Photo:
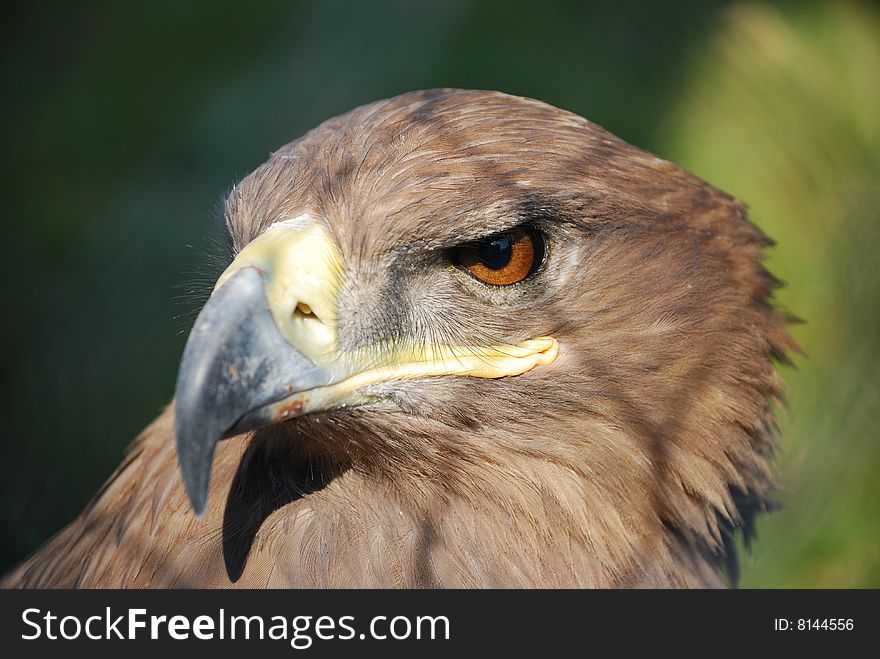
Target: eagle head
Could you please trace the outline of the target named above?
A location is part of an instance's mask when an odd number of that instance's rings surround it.
[[[336,565],[338,583],[424,585],[715,585],[731,552],[731,532],[762,508],[772,483],[773,411],[782,384],[772,362],[793,346],[770,300],[776,282],[760,264],[770,240],[747,219],[743,204],[678,167],[618,139],[585,119],[537,101],[492,92],[432,90],[380,101],[328,121],[283,147],[232,189],[224,209],[234,255],[192,328],[181,362],[175,397],[175,427],[180,470],[192,505],[199,514],[207,508],[212,459],[220,439],[250,434],[224,506],[230,547],[248,546],[263,520],[299,500],[298,525],[321,527],[313,564]]]

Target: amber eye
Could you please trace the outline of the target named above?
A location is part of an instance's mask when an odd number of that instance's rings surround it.
[[[536,271],[544,258],[544,243],[542,235],[535,230],[519,228],[482,240],[460,246],[455,251],[453,258],[457,265],[464,269],[481,282],[492,285],[505,286],[520,282]]]

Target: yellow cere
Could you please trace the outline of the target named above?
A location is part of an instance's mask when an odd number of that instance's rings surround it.
[[[278,329],[291,345],[316,363],[326,363],[336,358],[338,286],[341,280],[342,264],[337,248],[322,226],[305,214],[294,219],[275,223],[243,249],[217,281],[217,289],[235,272],[246,267],[256,267],[264,273],[266,298]]]

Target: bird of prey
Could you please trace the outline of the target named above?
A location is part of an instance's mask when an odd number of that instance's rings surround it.
[[[588,120],[538,101],[492,92],[443,89],[410,93],[361,107],[326,122],[275,152],[228,194],[224,216],[233,254],[192,329],[181,361],[174,402],[137,438],[120,466],[78,518],[5,578],[6,587],[715,587],[727,585],[735,564],[733,536],[765,508],[773,485],[774,411],[784,386],[774,366],[795,348],[771,299],[778,282],[761,265],[769,239],[746,218],[745,205],[669,162],[629,145]]]

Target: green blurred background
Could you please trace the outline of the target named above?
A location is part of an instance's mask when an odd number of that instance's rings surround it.
[[[16,4],[3,10],[2,37],[3,322],[3,459],[0,465],[0,571],[5,571],[77,514],[121,458],[124,447],[171,397],[177,363],[190,322],[215,272],[216,207],[230,184],[264,160],[270,151],[318,123],[357,105],[413,89],[443,86],[490,88],[535,97],[582,114],[635,144],[677,162],[749,203],[753,220],[779,242],[768,263],[789,286],[779,293],[780,304],[808,321],[791,330],[807,355],[784,373],[790,388],[779,467],[783,510],[760,518],[758,540],[742,565],[744,587],[879,587],[880,581],[880,385],[878,379],[880,300],[880,10],[875,2],[520,2],[455,0],[447,2],[216,2]]]

